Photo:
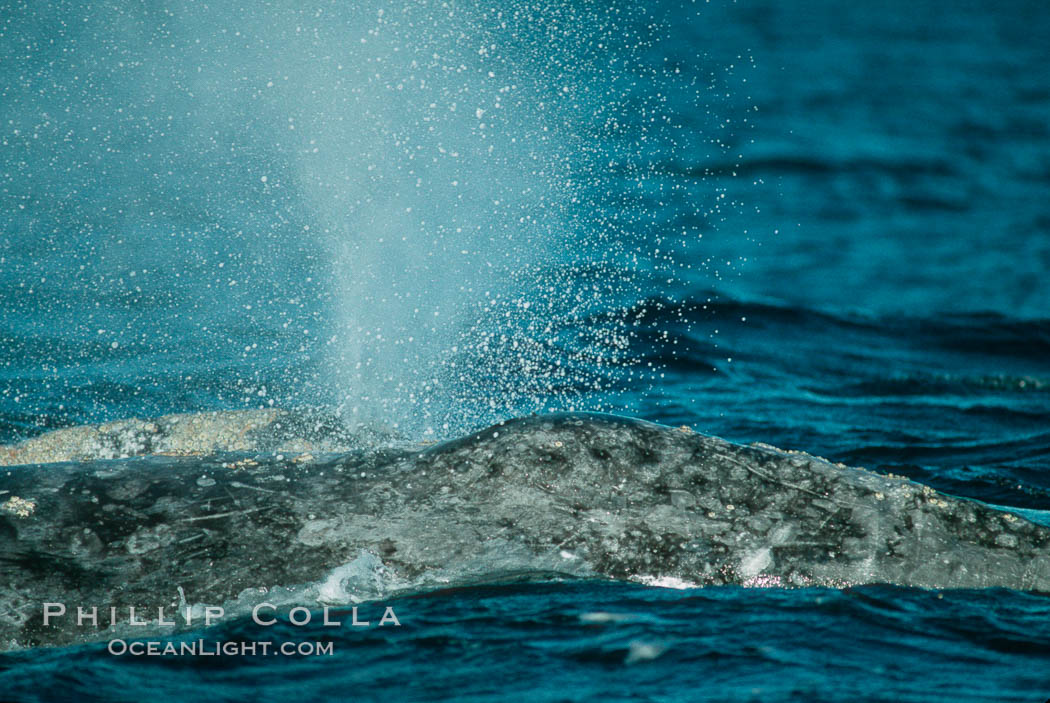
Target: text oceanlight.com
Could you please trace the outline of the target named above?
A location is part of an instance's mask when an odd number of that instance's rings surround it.
[[[200,640],[173,642],[112,639],[107,646],[108,653],[117,656],[330,656],[334,654],[334,642],[324,642],[304,641],[300,642],[242,641],[214,641]]]

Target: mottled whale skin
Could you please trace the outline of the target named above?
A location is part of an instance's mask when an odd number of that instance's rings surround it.
[[[554,574],[704,585],[831,586],[883,583],[935,588],[1006,587],[1050,592],[1050,529],[975,501],[949,497],[920,484],[761,445],[745,447],[686,430],[608,415],[562,414],[512,420],[466,437],[425,448],[364,450],[326,457],[228,454],[199,457],[164,457],[9,467],[0,476],[0,648],[69,644],[104,637],[100,630],[77,628],[68,617],[44,627],[41,604],[49,602],[146,612],[192,604],[248,606],[269,599],[311,606],[522,574]]]

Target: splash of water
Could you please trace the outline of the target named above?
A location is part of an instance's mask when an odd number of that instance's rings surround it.
[[[626,344],[623,322],[607,316],[582,322],[630,284],[626,276],[612,277],[615,240],[586,216],[588,187],[608,170],[606,150],[596,144],[625,105],[620,91],[632,88],[622,69],[607,62],[637,53],[623,11],[559,3],[536,11],[522,4],[506,10],[467,9],[440,2],[396,6],[365,2],[348,16],[294,15],[295,32],[283,56],[310,56],[314,60],[295,67],[289,121],[298,187],[311,205],[317,236],[330,255],[335,331],[330,343],[332,371],[347,417],[411,426],[412,430],[443,434],[499,416],[557,405],[572,408],[574,400],[601,386],[599,368],[618,365]]]
[[[648,291],[664,295],[680,277],[682,244],[707,226],[708,204],[702,177],[668,175],[664,167],[703,161],[692,133],[704,129],[697,98],[711,87],[683,84],[673,63],[651,50],[662,30],[642,8],[603,2],[503,2],[484,7],[432,0],[400,4],[380,1],[299,3],[285,0],[235,7],[176,1],[161,9],[137,5],[90,8],[73,0],[15,15],[0,49],[11,70],[0,88],[10,131],[3,191],[5,235],[0,261],[35,286],[6,306],[43,338],[58,330],[69,352],[45,345],[53,366],[75,372],[67,396],[78,399],[71,418],[109,419],[129,413],[128,396],[140,396],[143,415],[213,406],[338,405],[348,419],[398,425],[410,434],[452,434],[515,414],[544,410],[606,409],[620,388],[659,373],[636,360],[631,341]],[[81,358],[104,359],[113,390],[95,390],[93,376],[75,376]],[[52,52],[23,51],[40,34],[55,38]],[[38,414],[57,417],[68,410],[62,405]]]

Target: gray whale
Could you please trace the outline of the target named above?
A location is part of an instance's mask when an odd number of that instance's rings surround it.
[[[0,469],[0,649],[58,645],[103,638],[103,630],[77,627],[69,616],[43,626],[43,602],[126,612],[222,605],[238,613],[262,601],[313,606],[379,598],[393,593],[517,577],[613,578],[668,585],[839,586],[878,583],[934,588],[1009,588],[1050,592],[1050,528],[979,502],[947,496],[924,485],[762,445],[742,446],[686,430],[608,415],[562,414],[516,419],[456,440],[427,447],[373,448],[328,455],[219,453],[192,457],[166,456],[16,466]]]

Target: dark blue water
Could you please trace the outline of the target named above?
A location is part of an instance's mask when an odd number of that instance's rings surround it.
[[[792,591],[715,588],[684,592],[616,584],[565,584],[468,589],[390,601],[404,621],[399,630],[276,626],[262,629],[243,623],[229,624],[212,633],[223,641],[332,642],[334,655],[326,656],[113,657],[102,646],[5,655],[5,695],[25,700],[62,696],[62,691],[76,690],[76,700],[140,701],[146,692],[174,699],[207,695],[209,700],[281,701],[304,696],[320,700],[421,700],[658,701],[681,700],[715,701],[868,700],[925,701],[1041,700],[1046,688],[1045,655],[1050,639],[1046,598],[1002,591],[933,593],[874,587],[837,591],[804,589]]]
[[[1050,10],[1041,2],[741,2],[635,7],[573,3],[467,8],[274,4],[243,8],[4,4],[0,21],[0,441],[12,442],[58,427],[127,417],[243,407],[322,406],[424,435],[448,436],[521,412],[578,408],[610,410],[747,442],[759,441],[914,478],[947,492],[1018,508],[1050,510],[1050,44]],[[402,599],[404,628],[338,635],[332,659],[120,659],[86,648],[2,655],[0,697],[18,700],[166,696],[506,700],[1042,700],[1050,695],[1049,603],[1044,596],[1002,591],[934,594],[886,587],[837,592],[725,589],[682,592],[621,585],[561,584],[476,589]],[[626,619],[594,624],[580,618],[591,612],[625,613]]]

